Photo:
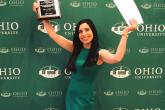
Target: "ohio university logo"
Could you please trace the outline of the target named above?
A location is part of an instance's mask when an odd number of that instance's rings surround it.
[[[112,28],[111,27],[111,31],[118,35],[122,35],[124,28],[128,25],[124,22],[119,22],[115,24],[114,24]],[[129,33],[130,33],[130,32],[129,31]]]
[[[110,75],[116,78],[126,78],[131,75],[131,74],[133,71],[134,77],[134,78],[139,80],[150,79],[160,79],[162,78],[164,74],[162,73],[164,72],[163,67],[138,67],[132,70],[132,72],[131,71],[128,67],[120,66],[114,68],[110,71]]]
[[[18,33],[19,27],[19,23],[15,21],[6,21],[8,22],[3,21],[1,22],[0,23],[0,35],[17,35]]]
[[[46,78],[55,78],[61,75],[61,70],[58,68],[54,66],[44,66],[46,67],[42,67],[39,71],[39,75],[40,75]]]
[[[4,67],[6,68],[0,68],[0,80],[19,80],[21,75],[21,69],[19,68],[8,68]]]
[[[4,54],[9,52],[9,49],[6,47],[0,47],[0,53],[3,53]]]
[[[0,6],[6,6],[7,4],[8,3],[3,0],[0,0]]]
[[[73,7],[80,7],[81,5],[82,4],[78,1],[73,1],[69,4]]]
[[[134,69],[135,79],[161,79],[163,76],[163,72],[164,72],[162,67],[143,67],[141,68],[136,68]]]
[[[144,9],[151,9],[152,8],[152,4],[150,3],[144,3],[140,5],[142,6],[141,7]]]
[[[148,108],[141,108],[139,107],[139,108],[132,108],[132,109],[129,109],[124,107],[117,107],[112,109],[112,110],[162,110],[161,108],[157,107],[154,108],[154,107],[152,108],[152,107],[148,107]],[[163,109],[163,110],[165,110]]]
[[[43,110],[57,110],[59,109],[52,107],[50,107],[45,109]]]
[[[161,108],[135,108],[135,110],[162,110]],[[164,109],[163,109],[164,110]]]
[[[114,68],[110,71],[110,75],[116,78],[125,78],[129,76],[130,76],[131,70],[128,68],[123,66],[119,66]]]
[[[137,91],[137,95],[142,96],[147,96],[145,95],[152,96],[159,96],[163,94],[163,90],[159,89],[153,89],[145,90],[147,89],[142,89]]]
[[[165,35],[164,31],[165,33],[165,24],[140,24],[142,25],[138,25],[137,30],[137,36],[144,37],[164,37]]]
[[[114,2],[110,2],[105,4],[106,7],[112,9],[110,8],[115,8],[116,6]]]
[[[165,3],[157,1],[152,3],[147,2],[143,2],[143,4],[141,4],[141,7],[146,10],[153,9],[160,10],[161,9],[165,9]],[[161,1],[163,0],[159,0]]]
[[[0,0],[0,7],[9,5],[11,7],[20,7],[24,6],[24,2],[25,4],[24,0]]]
[[[111,110],[129,110],[127,108],[121,107],[116,107],[118,108],[114,108]]]
[[[1,97],[7,98],[11,96],[12,95],[11,92],[7,91],[3,91],[0,93]]]
[[[51,23],[54,30],[56,32],[60,31],[60,25],[56,22],[50,21],[50,23]],[[38,30],[44,33],[48,33],[47,32],[43,24],[44,23],[40,23],[37,28],[38,28]]]
[[[149,53],[150,50],[148,49],[150,48],[144,47],[139,49],[139,53],[140,53],[144,54]]]
[[[76,8],[80,8],[78,7],[85,8],[96,8],[98,4],[97,2],[89,1],[85,1],[81,2],[77,0],[70,2],[70,6]]]

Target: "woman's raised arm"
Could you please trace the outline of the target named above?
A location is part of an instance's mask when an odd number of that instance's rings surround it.
[[[48,33],[48,34],[50,37],[52,39],[60,46],[70,52],[74,51],[73,50],[73,42],[72,41],[67,39],[64,37],[60,35],[55,32],[52,26],[49,22],[48,20],[44,20],[42,21],[44,25],[44,26],[46,29]],[[35,2],[33,4],[33,10],[36,14],[39,7],[39,4]]]
[[[73,50],[73,42],[72,41],[67,39],[60,35],[55,32],[52,26],[49,22],[48,20],[43,20],[44,27],[45,27],[48,33],[48,34],[50,37],[51,38],[59,45],[63,48],[70,52],[74,51]]]
[[[110,64],[112,64],[120,62],[123,58],[126,50],[126,46],[128,37],[128,32],[135,30],[136,30],[137,26],[137,21],[133,19],[129,21],[131,22],[130,23],[131,25],[126,27],[124,30],[120,41],[116,52],[115,54],[110,53],[109,51],[105,49],[101,49],[99,52],[100,58],[101,58],[103,62]]]

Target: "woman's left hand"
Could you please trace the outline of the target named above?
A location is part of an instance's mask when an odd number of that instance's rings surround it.
[[[125,27],[123,31],[122,36],[126,36],[128,39],[128,33],[131,31],[133,31],[137,29],[138,24],[136,20],[134,19],[132,19],[128,22],[130,22],[130,25]]]
[[[135,19],[131,19],[130,22],[130,26],[128,26],[128,31],[132,31],[137,29],[137,25],[138,25],[137,21]]]
[[[128,34],[128,32],[136,30],[138,25],[137,21],[134,19],[132,19],[128,22],[130,22],[130,25],[125,28],[124,31],[126,31]]]

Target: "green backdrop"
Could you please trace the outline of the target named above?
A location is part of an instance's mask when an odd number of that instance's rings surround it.
[[[37,20],[35,15],[32,10],[32,6],[33,0],[0,0],[0,110],[65,110],[65,101],[64,103],[66,89],[69,82],[71,73],[64,70],[70,54],[53,42],[48,36],[41,21]],[[165,70],[165,9],[165,0],[135,0],[144,20],[144,24],[138,26],[137,31],[130,33],[128,41],[126,54],[122,62],[117,64],[112,65],[104,64],[99,72],[98,76],[95,83],[96,87],[95,91],[96,95],[96,110],[165,110]],[[76,24],[80,19],[87,18],[92,19],[96,26],[98,31],[100,44],[101,48],[105,48],[114,53],[120,40],[120,35],[126,23],[125,22],[112,0],[60,0],[62,19],[52,20],[51,21],[56,31],[67,38],[72,40],[72,38]]]

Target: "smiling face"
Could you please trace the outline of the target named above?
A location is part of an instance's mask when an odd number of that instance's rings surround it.
[[[93,38],[93,33],[90,27],[87,23],[82,23],[79,28],[79,38],[82,43],[84,48],[90,48],[91,46],[91,45]]]

